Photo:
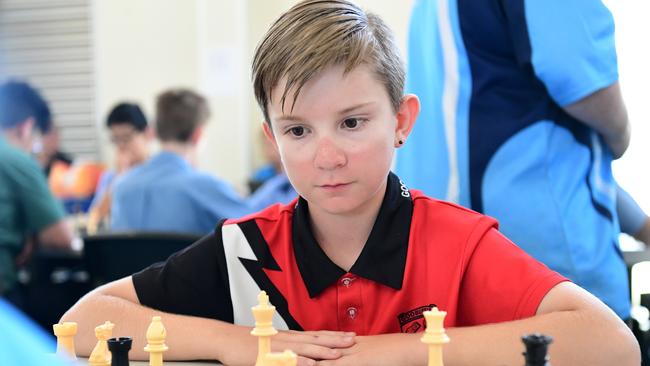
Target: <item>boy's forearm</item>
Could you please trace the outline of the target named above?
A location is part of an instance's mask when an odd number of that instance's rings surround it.
[[[233,325],[209,319],[164,313],[115,296],[93,292],[83,298],[62,317],[61,321],[75,321],[78,325],[78,332],[75,338],[76,351],[79,356],[86,357],[91,353],[97,341],[94,332],[94,328],[108,320],[115,324],[113,331],[113,337],[128,336],[133,338],[133,344],[129,355],[132,360],[146,360],[150,357],[143,349],[146,344],[146,332],[153,316],[160,315],[167,332],[167,337],[165,342],[170,349],[164,353],[164,358],[170,360],[188,360],[199,359],[214,360],[218,358],[219,335],[228,334],[225,328]]]
[[[524,346],[520,339],[523,334],[542,333],[554,337],[549,349],[551,363],[555,366],[593,366],[604,365],[638,366],[640,362],[639,350],[633,335],[622,322],[604,318],[593,312],[580,310],[557,312],[541,315],[526,319],[510,322],[463,328],[447,329],[451,341],[444,349],[445,365],[453,366],[476,365],[521,365],[524,361],[522,354]]]

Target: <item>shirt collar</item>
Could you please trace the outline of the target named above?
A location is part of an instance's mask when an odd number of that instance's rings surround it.
[[[350,273],[377,282],[395,289],[401,289],[404,274],[408,244],[413,204],[409,191],[396,175],[389,173],[386,192],[376,219],[368,239],[359,257],[350,269]],[[295,255],[297,264],[310,296],[315,297],[339,279],[346,271],[339,267],[328,258],[316,241],[311,230],[308,208],[308,204],[301,196],[296,205],[295,211],[292,222],[292,231]]]
[[[188,161],[180,155],[174,152],[163,150],[156,155],[150,159],[149,164],[156,166],[162,165],[163,166],[173,165],[177,168],[185,170],[193,169]]]

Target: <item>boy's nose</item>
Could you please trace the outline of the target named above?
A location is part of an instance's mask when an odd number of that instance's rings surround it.
[[[315,156],[314,163],[317,168],[326,170],[335,169],[342,166],[346,165],[346,157],[344,152],[329,138],[325,138],[320,141]]]

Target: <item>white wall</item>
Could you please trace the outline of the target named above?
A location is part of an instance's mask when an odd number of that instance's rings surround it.
[[[250,66],[255,47],[272,22],[284,11],[298,1],[292,0],[251,0],[229,1],[194,0],[94,0],[94,23],[96,58],[97,122],[102,138],[102,155],[107,163],[112,162],[112,155],[103,126],[106,113],[116,102],[127,99],[141,103],[149,118],[153,119],[153,108],[156,95],[166,88],[183,86],[198,90],[209,98],[212,110],[212,118],[206,130],[206,139],[199,153],[200,167],[223,177],[242,188],[252,169],[261,163],[258,144],[261,115],[253,97],[250,79]],[[412,0],[397,2],[389,0],[365,0],[357,2],[364,8],[381,15],[393,29],[404,55],[408,19]]]
[[[650,145],[648,141],[650,137],[650,96],[647,89],[650,84],[650,50],[647,46],[647,37],[650,33],[650,24],[647,19],[650,9],[650,4],[646,1],[631,1],[611,0],[606,3],[614,15],[616,26],[616,37],[619,65],[620,81],[632,128],[632,139],[629,149],[622,158],[615,162],[614,167],[615,176],[621,186],[631,194],[645,211],[650,213],[650,166],[647,162],[650,158]]]

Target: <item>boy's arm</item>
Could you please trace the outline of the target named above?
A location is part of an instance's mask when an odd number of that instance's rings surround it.
[[[552,364],[557,365],[634,365],[640,365],[640,353],[635,338],[625,324],[608,308],[591,294],[571,282],[563,282],[551,289],[543,299],[538,308],[536,316],[530,318],[504,323],[464,328],[449,329],[449,335],[452,341],[449,345],[445,358],[449,360],[450,365],[484,364],[489,365],[517,365],[522,363],[523,358],[520,353],[525,349],[520,339],[523,334],[534,333],[543,333],[553,337],[553,342],[549,349]]]
[[[564,110],[571,115],[595,130],[603,136],[604,140],[612,152],[615,159],[621,157],[629,145],[631,132],[627,113],[622,96],[619,83],[615,83],[597,91],[571,104],[564,106]]]
[[[481,365],[522,365],[524,346],[520,339],[522,335],[535,332],[553,336],[553,342],[550,347],[550,358],[553,365],[589,366],[608,365],[640,365],[640,354],[638,346],[632,334],[622,321],[610,310],[592,295],[572,283],[564,282],[555,286],[543,299],[535,316],[527,319],[494,324],[448,329],[447,333],[452,341],[443,348],[444,362],[448,366]],[[343,355],[340,359],[318,363],[324,365],[426,365],[427,355],[427,347],[420,342],[421,334],[394,334],[366,337],[357,337],[357,343],[352,347],[342,350]]]
[[[167,334],[166,343],[170,348],[164,355],[165,359],[176,360],[218,359],[227,364],[233,365],[254,363],[257,351],[257,338],[249,334],[252,328],[239,326],[217,320],[166,313],[140,305],[131,276],[103,286],[87,294],[62,316],[61,321],[73,321],[78,323],[78,336],[76,336],[76,348],[79,355],[88,357],[97,341],[94,334],[94,328],[107,320],[115,324],[113,336],[129,336],[134,338],[130,358],[138,360],[146,360],[149,356],[143,349],[146,344],[146,331],[151,321],[152,316],[161,315]],[[307,366],[309,359],[329,359],[340,357],[340,351],[335,349],[348,347],[354,342],[348,333],[322,331],[324,332],[282,332],[273,338],[273,351],[279,351],[289,348],[301,355],[300,364]]]

